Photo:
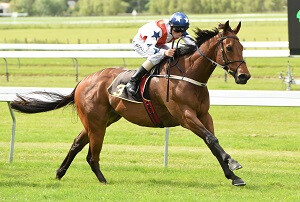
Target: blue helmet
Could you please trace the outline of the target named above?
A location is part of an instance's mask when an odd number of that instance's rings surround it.
[[[169,23],[171,27],[175,27],[188,29],[189,27],[189,20],[187,16],[182,12],[177,12],[173,14],[170,18]]]

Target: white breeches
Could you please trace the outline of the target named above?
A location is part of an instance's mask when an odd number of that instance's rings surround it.
[[[164,50],[168,50],[170,48],[166,45],[162,45],[156,48],[161,51],[155,53],[154,49],[150,47],[145,48],[145,46],[147,46],[143,40],[134,40],[133,43],[133,48],[137,53],[143,57],[147,58],[147,60],[151,62],[153,65],[153,66],[161,62],[164,57]]]

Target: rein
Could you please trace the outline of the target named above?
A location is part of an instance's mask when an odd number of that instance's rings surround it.
[[[197,50],[201,56],[205,58],[209,61],[215,66],[218,66],[225,70],[228,74],[235,76],[239,67],[244,63],[245,63],[245,60],[240,60],[230,61],[227,56],[224,50],[224,44],[222,43],[224,39],[231,38],[238,40],[240,40],[235,36],[227,36],[223,37],[220,33],[220,37],[217,43],[217,47],[216,50],[218,49],[221,44],[221,47],[220,49],[222,54],[222,59],[224,63],[224,65],[222,65],[208,57],[202,52],[201,53],[200,47],[197,47]],[[185,81],[192,84],[202,87],[208,86],[207,85],[207,83],[198,82],[198,81],[188,78],[184,76],[184,72],[182,72],[182,76],[174,75],[170,75],[170,68],[174,66],[175,66],[180,70],[181,70],[177,63],[179,62],[177,61],[174,65],[170,66],[172,60],[174,60],[174,58],[169,58],[168,62],[167,73],[166,75],[151,75],[151,77],[157,77],[164,78],[168,79],[166,100],[168,103],[169,99],[169,79],[173,79]],[[237,63],[235,62],[241,62],[233,72],[229,67],[229,64],[233,63]],[[176,48],[178,48],[179,41],[178,40]],[[173,49],[174,42],[173,40],[172,47]]]
[[[168,78],[167,85],[167,89],[166,98],[166,102],[169,102],[169,86],[170,74],[171,64],[170,66],[171,62],[172,59],[174,60],[174,58],[173,58],[169,58],[168,60],[167,75],[167,80]],[[172,48],[171,46],[172,50],[174,45],[175,40],[172,41]],[[176,48],[178,47],[178,43],[177,42],[177,46]]]
[[[153,74],[149,76],[152,77],[157,77],[164,78],[168,79],[167,84],[166,102],[170,101],[169,100],[169,80],[172,79],[185,81],[192,84],[202,87],[208,86],[207,85],[207,83],[197,82],[199,81],[194,80],[184,76],[184,72],[183,72],[178,64],[178,60],[174,65],[171,66],[171,61],[173,60],[174,62],[174,57],[170,58],[168,60],[167,74],[165,75]],[[182,72],[182,76],[174,75],[170,75],[170,69],[175,66]],[[176,51],[178,47],[179,45],[179,41],[180,43],[181,37],[177,42],[176,47]],[[172,44],[172,48],[173,48],[175,40],[174,42],[173,40]]]

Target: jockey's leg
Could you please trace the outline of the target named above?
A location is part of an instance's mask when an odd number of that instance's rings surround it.
[[[137,94],[138,85],[141,79],[154,65],[148,60],[146,60],[138,70],[137,68],[137,70],[131,78],[129,82],[126,85],[127,90],[132,94],[135,95]]]

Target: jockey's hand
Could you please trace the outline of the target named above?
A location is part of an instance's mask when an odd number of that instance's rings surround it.
[[[164,52],[165,56],[172,57],[174,56],[176,49],[175,48],[173,49],[169,49]]]

